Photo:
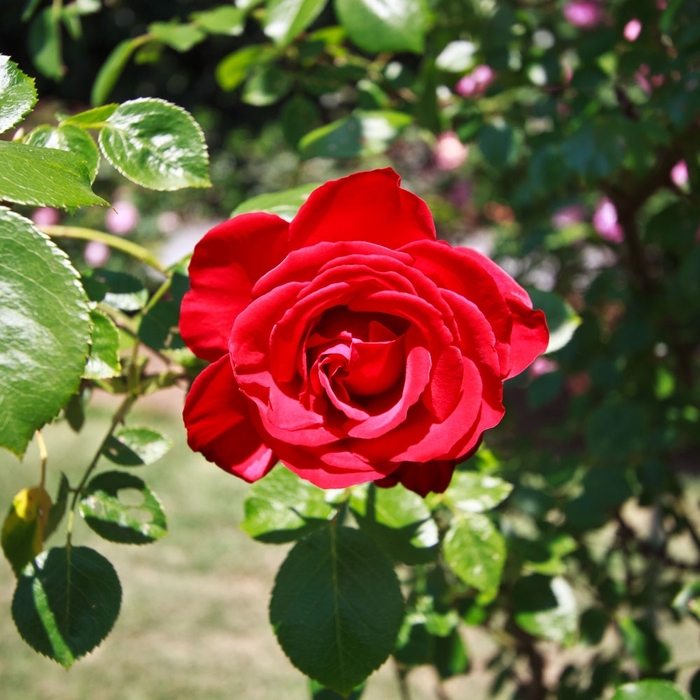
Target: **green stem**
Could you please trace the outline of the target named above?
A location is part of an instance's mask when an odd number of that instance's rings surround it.
[[[46,445],[40,430],[35,431],[39,453],[41,471],[40,480],[40,486],[44,489],[46,476],[46,468],[48,456]]]
[[[99,241],[113,248],[121,251],[137,259],[165,275],[166,270],[152,253],[145,248],[126,239],[93,229],[71,226],[46,225],[38,228],[49,237],[76,239],[90,241],[94,240]]]

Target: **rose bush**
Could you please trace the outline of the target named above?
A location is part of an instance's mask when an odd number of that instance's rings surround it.
[[[300,476],[323,488],[344,487],[372,480],[385,487],[399,482],[421,494],[446,489],[455,465],[476,449],[483,432],[499,423],[503,415],[502,383],[526,368],[547,347],[548,333],[542,312],[534,310],[526,292],[498,266],[478,252],[437,241],[432,216],[423,200],[399,187],[399,176],[389,169],[354,174],[315,189],[291,223],[269,213],[242,214],[212,229],[196,247],[190,266],[191,289],[184,298],[180,326],[184,340],[197,356],[212,362],[193,383],[183,410],[189,445],[222,468],[251,482],[263,477],[278,459]]]

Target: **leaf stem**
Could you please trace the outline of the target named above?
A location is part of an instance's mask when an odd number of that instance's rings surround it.
[[[46,468],[48,456],[47,448],[40,429],[35,432],[39,453],[41,470],[40,483],[41,488],[44,488],[46,476]]]
[[[101,242],[113,248],[121,251],[137,259],[153,268],[162,274],[166,274],[166,270],[152,253],[145,248],[131,241],[100,231],[83,227],[52,225],[38,227],[40,231],[53,238],[67,238],[91,241],[93,240]]]

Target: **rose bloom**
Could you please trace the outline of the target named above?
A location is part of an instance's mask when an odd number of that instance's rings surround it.
[[[431,214],[423,200],[399,187],[400,177],[390,169],[359,173],[325,184],[313,192],[291,223],[269,213],[241,214],[209,231],[196,247],[190,265],[191,290],[183,298],[180,327],[184,340],[197,356],[212,362],[193,382],[185,403],[184,418],[190,447],[225,470],[251,482],[263,477],[278,460],[298,475],[323,488],[341,488],[372,480],[385,487],[399,482],[421,494],[446,489],[455,466],[476,451],[484,431],[498,424],[503,417],[502,382],[524,370],[547,347],[548,333],[543,313],[533,310],[529,296],[508,274],[478,252],[437,241]]]
[[[457,169],[463,165],[467,158],[469,153],[469,148],[462,143],[457,135],[454,131],[447,131],[439,134],[433,153],[436,167],[440,170],[445,171],[449,171]]]
[[[563,14],[566,20],[571,24],[577,27],[585,29],[590,29],[594,28],[600,24],[603,18],[603,12],[598,2],[591,0],[574,0],[565,5],[563,9]]]
[[[624,239],[624,232],[618,221],[618,216],[616,208],[612,202],[607,198],[603,198],[599,203],[593,215],[592,222],[594,228],[602,238],[608,241],[616,243],[621,243]]]
[[[642,23],[637,19],[631,19],[625,26],[623,30],[623,35],[626,40],[630,42],[636,41],[640,34],[642,29]]]
[[[489,86],[496,79],[496,74],[490,66],[484,64],[480,64],[473,68],[471,72],[460,79],[456,85],[455,89],[457,93],[463,97],[480,97],[485,93]]]

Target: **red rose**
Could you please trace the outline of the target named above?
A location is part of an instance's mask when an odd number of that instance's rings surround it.
[[[183,411],[190,446],[218,466],[251,482],[263,477],[278,459],[300,476],[323,488],[339,488],[371,480],[387,486],[399,482],[422,494],[447,488],[454,466],[477,448],[482,432],[498,424],[503,415],[502,381],[523,371],[547,346],[548,332],[542,311],[534,311],[527,293],[506,273],[479,252],[437,241],[431,215],[424,201],[399,187],[399,176],[389,169],[355,174],[326,184],[314,191],[291,223],[268,213],[242,214],[214,228],[197,245],[190,266],[191,291],[183,298],[181,334],[196,355],[212,362],[193,383]]]

